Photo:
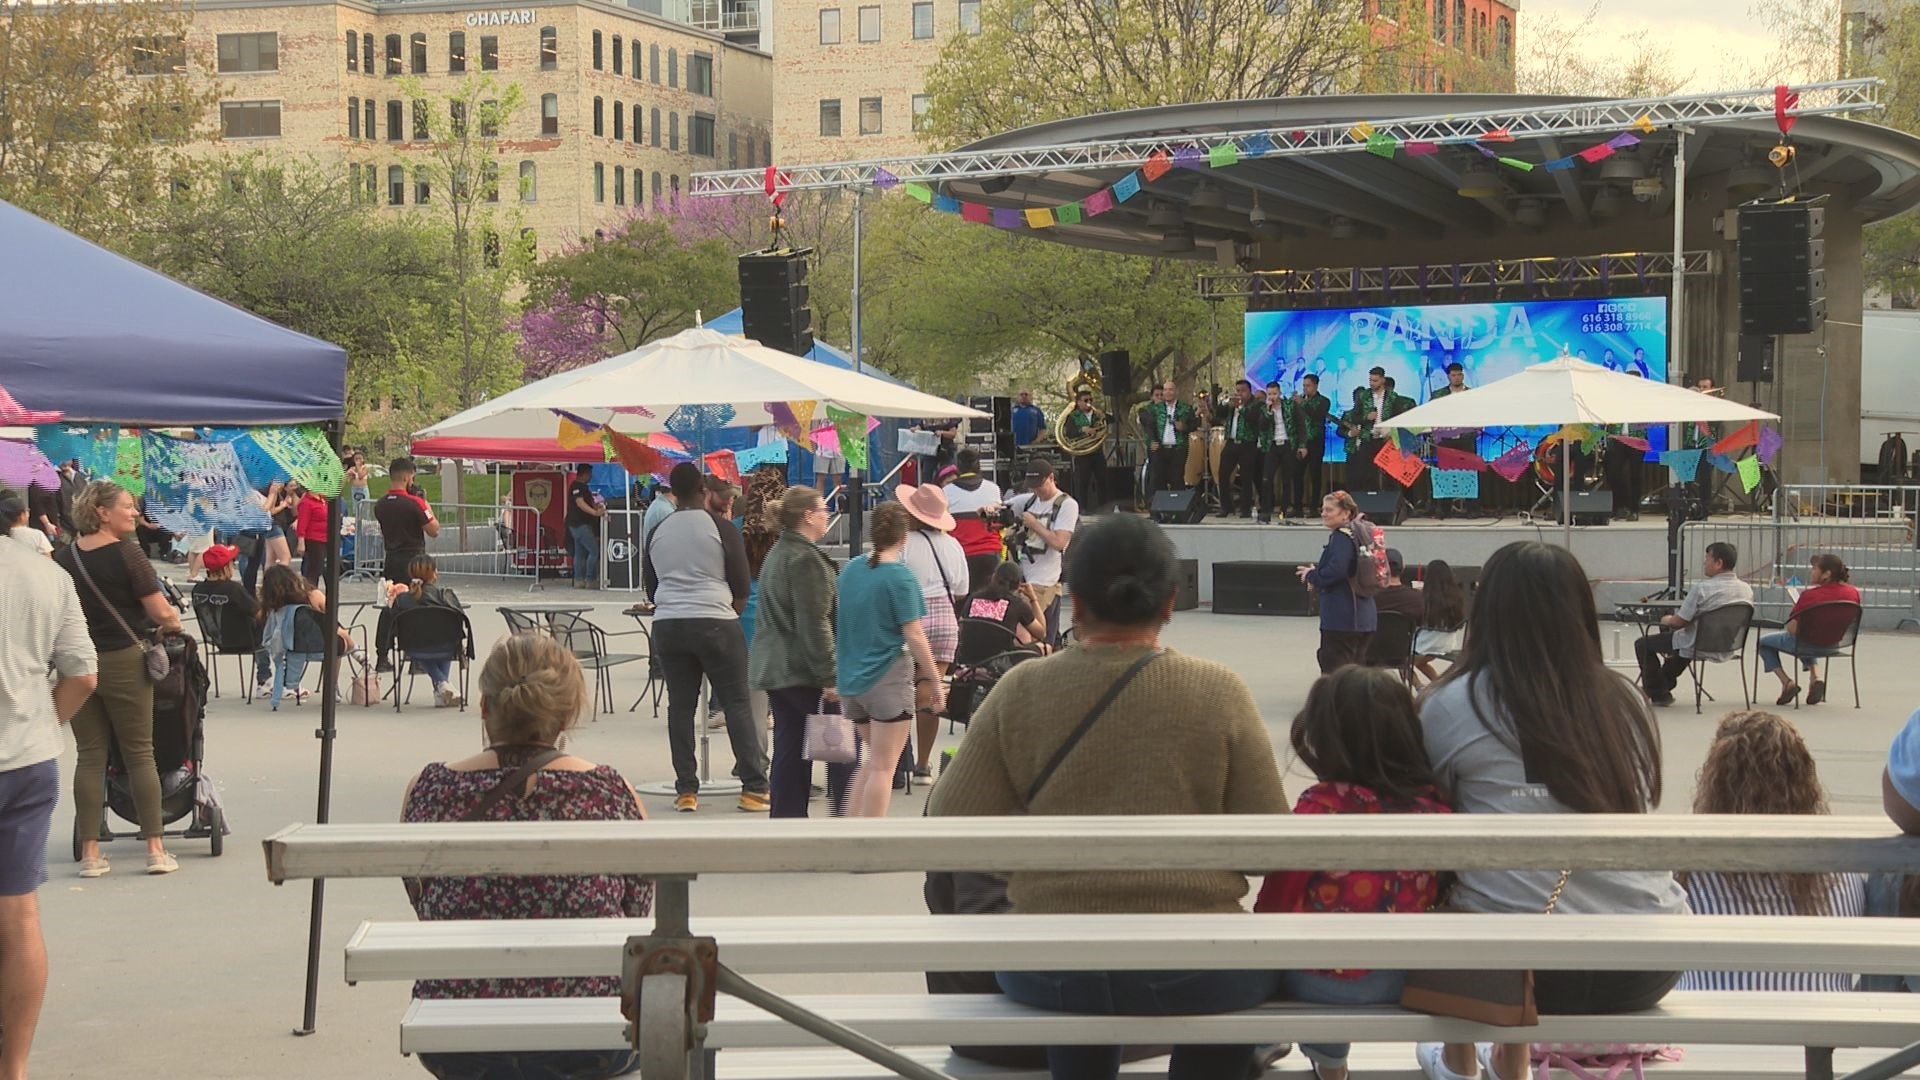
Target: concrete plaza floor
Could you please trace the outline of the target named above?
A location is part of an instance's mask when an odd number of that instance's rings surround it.
[[[409,997],[406,984],[344,985],[340,949],[360,920],[412,917],[397,880],[329,882],[316,1034],[300,1039],[288,1034],[300,1019],[310,888],[306,882],[275,888],[265,878],[258,840],[285,825],[315,817],[318,706],[242,704],[230,658],[223,673],[227,695],[210,706],[207,722],[207,770],[218,782],[233,830],[224,858],[209,859],[206,842],[174,841],[182,869],[172,876],[147,878],[137,840],[108,845],[113,873],[83,882],[70,861],[71,802],[62,803],[51,844],[52,880],[40,894],[53,972],[33,1062],[33,1076],[253,1078],[417,1077],[426,1073],[397,1052],[398,1023]],[[1829,682],[1829,703],[1791,714],[1813,747],[1837,814],[1879,814],[1879,777],[1889,739],[1920,702],[1920,671],[1912,635],[1871,634],[1861,641],[1862,709],[1855,711],[1844,668]],[[426,762],[465,756],[481,746],[478,713],[427,708],[425,685],[407,710],[341,708],[332,805],[335,822],[395,820],[406,780]],[[1166,635],[1171,647],[1226,662],[1250,685],[1284,765],[1287,727],[1315,673],[1316,626],[1307,619],[1218,616],[1202,611],[1179,614]],[[711,914],[850,912],[901,913],[922,911],[918,875],[783,878],[769,875],[704,879],[695,887],[695,911]],[[583,724],[574,746],[589,759],[614,765],[636,783],[670,776],[664,724],[645,707]],[[453,582],[470,605],[482,654],[505,629],[495,607],[516,602],[597,601],[595,620],[610,630],[626,628],[627,594],[584,594],[560,588],[529,596],[523,587]],[[1683,705],[1660,711],[1666,759],[1666,813],[1685,812],[1717,712],[1699,716]],[[614,670],[615,701],[622,710],[640,692],[645,668],[631,665]],[[844,977],[794,977],[767,981],[788,990],[851,989]],[[1720,665],[1707,678],[1722,704],[1741,701],[1733,668]],[[859,989],[907,991],[922,985],[914,975],[864,979]],[[894,800],[895,815],[920,814],[926,788]],[[713,740],[714,774],[724,775],[731,758],[723,737]],[[715,799],[701,816],[735,816],[731,799]],[[670,813],[664,799],[649,798],[649,814]],[[1621,647],[1630,658],[1633,629],[1623,628]],[[1301,771],[1289,767],[1289,790],[1299,791]],[[941,747],[958,743],[942,726]],[[1613,624],[1602,625],[1611,649]]]

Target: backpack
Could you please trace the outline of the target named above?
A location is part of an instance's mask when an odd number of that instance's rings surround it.
[[[1350,584],[1353,593],[1356,597],[1371,598],[1387,588],[1389,579],[1386,538],[1383,529],[1362,517],[1355,517],[1350,526],[1350,534],[1356,546],[1356,561]]]

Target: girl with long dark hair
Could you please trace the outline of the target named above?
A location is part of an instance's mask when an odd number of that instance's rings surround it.
[[[1432,661],[1457,653],[1464,639],[1463,627],[1466,615],[1466,597],[1449,563],[1435,559],[1426,564],[1422,572],[1423,613],[1414,643],[1415,668],[1430,682],[1439,678]]]
[[[1605,666],[1591,588],[1581,564],[1562,547],[1518,541],[1499,549],[1485,563],[1473,601],[1460,661],[1422,696],[1424,739],[1440,790],[1458,813],[1645,813],[1657,806],[1662,793],[1659,732],[1646,700],[1629,680]],[[1451,907],[1478,912],[1541,913],[1559,886],[1555,911],[1562,914],[1685,913],[1686,894],[1667,871],[1544,871],[1462,871],[1451,896]],[[1539,972],[1535,973],[1535,1001],[1542,1014],[1633,1012],[1650,1008],[1679,980],[1680,972]],[[1423,1044],[1417,1049],[1421,1066],[1431,1080],[1458,1080],[1476,1074],[1472,1044]],[[1482,1054],[1482,1064],[1495,1080],[1520,1080],[1528,1074],[1528,1047],[1512,1043]]]

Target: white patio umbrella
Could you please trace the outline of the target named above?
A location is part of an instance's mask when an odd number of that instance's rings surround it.
[[[1528,367],[1509,377],[1431,402],[1375,425],[1375,430],[1399,429],[1478,428],[1509,426],[1655,424],[1779,419],[1777,415],[1683,388],[1611,370],[1564,354],[1552,361]],[[1570,446],[1562,440],[1563,510],[1571,505]],[[1563,512],[1565,545],[1571,547],[1571,513]]]
[[[766,404],[810,400],[822,403],[814,419],[824,418],[826,405],[879,418],[986,418],[990,414],[872,377],[774,350],[747,339],[697,327],[588,366],[551,376],[454,415],[415,434],[417,438],[552,439],[557,427],[556,408],[631,435],[666,431],[668,417],[682,405],[728,405],[735,411],[728,427],[754,427],[776,422]],[[628,411],[639,407],[651,414]]]

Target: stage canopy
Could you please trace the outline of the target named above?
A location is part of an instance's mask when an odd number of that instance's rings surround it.
[[[116,422],[131,426],[307,423],[340,418],[344,410],[346,357],[341,347],[291,331],[213,298],[82,239],[9,204],[0,203],[0,311],[0,383],[27,409],[61,411],[69,421]]]

